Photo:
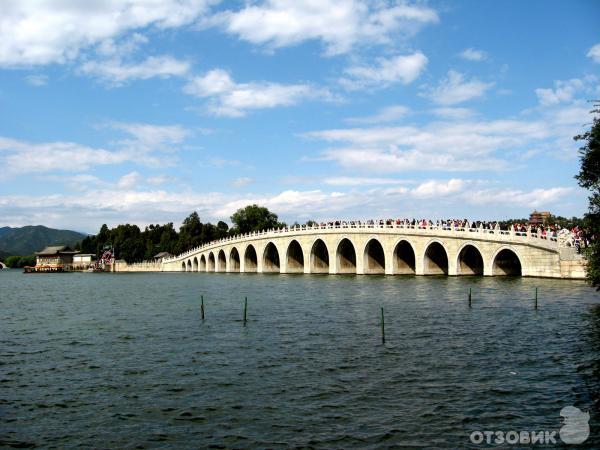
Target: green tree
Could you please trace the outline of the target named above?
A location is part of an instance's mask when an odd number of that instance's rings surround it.
[[[9,256],[5,262],[8,267],[13,268],[21,268],[27,266],[35,266],[36,262],[36,255],[30,255],[28,256]]]
[[[204,225],[200,220],[200,218],[197,212],[192,212],[183,222],[180,228],[179,233],[178,245],[176,247],[176,252],[179,253],[186,251],[201,244],[204,241],[202,240]]]
[[[576,177],[581,187],[588,189],[591,193],[589,200],[589,209],[586,217],[592,242],[591,246],[587,251],[587,277],[589,282],[600,291],[600,120],[598,116],[600,113],[600,101],[595,101],[594,106],[591,112],[593,116],[590,130],[573,138],[577,141],[582,141],[584,145],[580,148],[581,162],[581,166],[580,171]]]
[[[260,231],[272,228],[284,227],[285,223],[279,223],[277,214],[271,212],[265,207],[261,207],[255,204],[253,204],[237,210],[231,217],[231,220],[234,225],[234,233],[241,234],[256,231]]]

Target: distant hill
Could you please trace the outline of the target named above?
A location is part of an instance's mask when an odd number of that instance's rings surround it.
[[[0,257],[12,255],[29,255],[50,245],[73,245],[83,239],[86,235],[75,231],[54,229],[39,225],[37,226],[26,226],[18,228],[4,227],[0,227]]]

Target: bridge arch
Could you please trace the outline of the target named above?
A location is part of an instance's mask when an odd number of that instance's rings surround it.
[[[223,249],[221,249],[218,253],[216,264],[216,272],[225,272],[226,270],[226,258],[225,253]]]
[[[191,260],[188,259],[187,262],[186,270],[187,272],[191,272],[192,270],[192,264]]]
[[[198,270],[198,261],[196,255],[193,259],[192,267],[192,271],[197,272]]]
[[[244,255],[244,272],[257,272],[258,261],[257,256],[256,250],[252,244],[248,244],[245,250]]]
[[[230,252],[229,261],[229,271],[232,272],[240,272],[240,256],[238,251],[236,247],[233,247]]]
[[[518,276],[522,275],[522,267],[520,259],[517,254],[512,248],[506,247],[501,247],[495,254],[492,260],[492,275],[497,276]]]
[[[184,273],[186,270],[186,262],[184,261],[182,261],[182,265],[181,269]]]
[[[210,272],[214,272],[215,270],[216,265],[215,256],[213,252],[210,252],[208,256],[207,267],[207,271]]]
[[[314,242],[311,247],[310,258],[310,273],[329,273],[329,252],[327,247],[325,243],[322,239],[318,238]]]
[[[465,243],[459,250],[457,254],[457,260],[456,264],[457,270],[457,275],[484,275],[484,262],[481,251],[474,243]]]
[[[288,245],[286,258],[287,264],[287,273],[304,273],[304,256],[302,248],[298,241],[294,239]]]
[[[353,243],[346,237],[342,239],[338,244],[336,252],[337,272],[339,274],[343,274],[356,273],[356,252]]]
[[[393,253],[393,274],[416,274],[416,258],[413,245],[407,239],[400,239],[395,245]]]
[[[199,271],[202,272],[206,272],[206,268],[207,266],[206,262],[206,258],[204,254],[203,253],[200,257],[199,264]]]
[[[448,275],[448,252],[442,243],[436,240],[434,240],[429,242],[424,253],[423,263],[424,275]]]
[[[371,237],[365,246],[363,254],[364,268],[364,274],[385,274],[385,255],[383,247],[379,240],[375,237]]]
[[[280,272],[280,261],[279,252],[277,248],[273,242],[269,242],[266,246],[263,253],[263,273]]]

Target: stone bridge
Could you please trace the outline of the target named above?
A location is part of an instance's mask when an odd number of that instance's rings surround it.
[[[584,260],[570,247],[560,245],[555,238],[549,239],[531,232],[518,232],[496,229],[426,226],[394,224],[327,225],[303,226],[252,233],[228,238],[210,243],[163,261],[150,270],[195,272],[233,272],[333,274],[442,275],[483,275],[487,276],[510,275],[562,278],[585,278]]]

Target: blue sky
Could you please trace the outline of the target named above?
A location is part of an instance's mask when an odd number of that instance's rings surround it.
[[[426,2],[337,0],[225,2],[205,0],[121,0],[89,2],[3,0],[0,4],[0,225],[40,224],[95,233],[101,224],[180,222],[195,209],[204,221],[227,220],[237,208],[254,202],[267,206],[288,222],[336,218],[457,217],[492,219],[527,216],[535,208],[567,216],[584,214],[588,197],[572,177],[578,172],[578,145],[571,137],[590,127],[589,100],[600,98],[600,3],[596,1],[430,1]]]

